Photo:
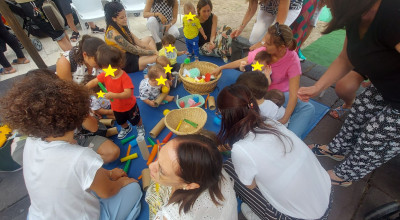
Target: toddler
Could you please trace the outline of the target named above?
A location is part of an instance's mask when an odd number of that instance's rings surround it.
[[[166,46],[167,47],[169,47],[170,44],[173,48],[174,46],[176,41],[175,37],[174,36],[170,34],[166,34],[162,39],[161,43],[162,41],[163,48],[159,50],[159,56],[161,57],[165,57],[169,59],[169,64],[172,68],[173,66],[172,72],[178,72],[180,68],[180,64],[178,63],[177,62],[177,56],[179,56],[188,53],[185,51],[177,51],[177,49],[175,47],[173,50],[173,52],[167,52]],[[165,66],[163,65],[162,65],[163,67]]]
[[[134,86],[130,78],[122,68],[124,65],[125,58],[123,53],[118,49],[114,47],[106,45],[101,45],[96,52],[96,60],[98,64],[102,69],[106,69],[110,66],[115,69],[114,76],[105,76],[104,72],[100,74],[94,79],[89,82],[86,86],[92,88],[100,82],[105,86],[108,92],[104,94],[104,98],[111,100],[111,109],[113,110],[117,123],[122,127],[118,135],[118,139],[123,139],[132,131],[132,127],[126,122],[129,121],[132,126],[136,126],[137,130],[138,136],[145,136],[145,132],[140,113],[139,108],[136,102],[136,99],[133,93]]]
[[[257,62],[262,65],[263,65],[262,70],[267,78],[269,86],[271,84],[271,80],[270,75],[273,73],[269,64],[271,63],[271,55],[269,54],[265,51],[260,51],[256,53],[251,53],[250,51],[248,57],[247,61],[243,60],[241,61],[239,69],[243,72],[248,71],[253,71],[253,67],[250,65],[248,64],[256,64]]]
[[[176,88],[176,81],[178,73],[177,71],[171,71],[171,73],[166,73],[166,78],[167,76],[169,86],[173,86],[171,87]],[[164,67],[167,67],[169,65],[171,66],[170,60],[166,57],[164,56],[160,56],[156,58],[156,64],[161,65],[159,66],[163,67],[164,73],[165,71]],[[179,67],[180,69],[180,66]]]
[[[189,18],[188,16],[190,12],[193,16],[194,15],[196,14],[194,5],[190,2],[188,2],[184,4],[184,13],[185,15],[183,19],[183,30],[188,51],[190,59],[193,53],[194,53],[195,60],[199,60],[199,44],[198,46],[199,38],[198,36],[199,32],[200,32],[205,40],[207,40],[207,37],[201,25],[199,20],[196,16],[192,19],[187,19]]]
[[[144,78],[141,82],[139,87],[140,99],[144,102],[152,107],[156,107],[156,105],[154,101],[160,94],[161,93],[161,89],[163,85],[157,85],[158,83],[157,79],[161,77],[159,76],[163,76],[163,78],[166,78],[165,70],[164,69],[161,65],[157,64],[152,66],[150,66],[148,71],[147,78]],[[173,101],[174,97],[169,95],[164,99],[169,102]],[[167,81],[165,86],[169,88],[170,87]]]

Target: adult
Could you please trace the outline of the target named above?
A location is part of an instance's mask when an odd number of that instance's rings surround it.
[[[228,144],[232,146],[231,159],[225,162],[224,167],[229,174],[235,181],[235,191],[243,201],[260,219],[317,219],[326,218],[330,202],[331,186],[329,176],[305,143],[281,124],[269,119],[265,120],[260,114],[258,105],[250,90],[246,86],[234,84],[223,89],[218,95],[217,106],[222,118],[221,129],[218,135],[223,144]]]
[[[301,68],[299,59],[295,51],[296,45],[296,41],[293,37],[291,29],[288,26],[277,23],[269,28],[266,37],[265,46],[250,52],[248,57],[243,59],[250,64],[253,62],[256,55],[259,51],[267,51],[271,56],[271,62],[270,66],[272,70],[271,78],[272,82],[268,89],[277,89],[284,93],[285,97],[285,102],[284,107],[286,108],[284,116],[279,121],[283,124],[289,123],[288,125],[288,129],[294,132],[298,137],[303,138],[307,128],[315,112],[315,108],[311,103],[303,102],[297,98],[297,92],[299,88],[301,72]],[[216,69],[213,73],[217,73],[224,69],[233,68],[238,68],[242,59],[234,62],[226,64]]]
[[[95,55],[99,46],[105,44],[104,41],[96,37],[92,37],[88,35],[84,35],[79,42],[77,46],[73,47],[70,51],[65,52],[58,60],[56,64],[56,72],[59,77],[64,80],[72,80],[77,83],[81,83],[84,79],[86,75],[92,75],[97,76],[102,70],[98,66],[95,60]]]
[[[201,35],[199,35],[199,40],[200,54],[208,56],[215,56],[223,58],[223,60],[227,62],[227,57],[231,55],[231,47],[232,39],[230,36],[232,29],[225,25],[217,30],[218,24],[218,16],[212,13],[213,6],[211,0],[199,0],[197,7],[197,11],[200,22],[203,29],[208,39],[206,39]]]
[[[359,73],[368,77],[372,84],[362,94],[358,95],[340,131],[329,145],[312,145],[314,153],[325,155],[343,161],[328,172],[335,185],[347,186],[358,180],[400,153],[400,94],[399,90],[400,78],[400,14],[398,10],[400,6],[400,2],[395,0],[355,0],[350,2],[345,0],[328,0],[327,5],[332,11],[332,19],[323,34],[327,34],[337,29],[346,28],[346,35],[343,50],[330,66],[323,76],[311,87],[299,88],[298,97],[305,101],[322,91],[354,69]]]
[[[249,40],[249,42],[254,45],[250,48],[252,50],[264,45],[263,44],[267,41],[266,36],[267,30],[275,21],[281,24],[291,25],[293,21],[297,18],[301,10],[302,6],[302,0],[249,0],[249,4],[245,15],[240,26],[231,34],[232,38],[239,36],[256,12],[257,10],[258,12],[256,23],[254,24]],[[260,9],[258,9],[258,5],[260,5]]]
[[[237,203],[232,180],[222,167],[222,157],[217,148],[216,143],[207,138],[200,135],[188,135],[175,138],[162,147],[159,153],[158,160],[150,164],[150,173],[152,180],[162,187],[171,187],[170,194],[161,195],[158,204],[163,204],[156,213],[156,219],[172,220],[181,219],[207,219],[234,220],[238,218],[237,211]],[[146,199],[154,194],[160,194],[158,189],[152,190],[149,188],[146,194]]]
[[[31,203],[27,219],[133,219],[139,215],[141,206],[140,201],[142,193],[137,181],[127,177],[125,172],[118,168],[111,170],[102,169],[103,159],[91,149],[77,145],[74,139],[74,129],[80,126],[89,112],[90,99],[88,90],[78,84],[62,80],[41,70],[36,70],[36,73],[28,75],[14,85],[0,101],[0,112],[2,120],[13,128],[28,136],[24,150],[23,165],[23,175]]]
[[[146,25],[148,29],[151,33],[153,38],[157,45],[157,49],[162,49],[161,39],[164,34],[168,33],[172,35],[176,38],[178,38],[180,34],[178,29],[176,25],[178,13],[178,9],[179,5],[177,0],[147,0],[143,13],[144,18],[148,18]]]
[[[0,74],[8,74],[15,73],[17,70],[11,66],[11,65],[3,53],[7,50],[6,45],[7,43],[13,50],[17,56],[17,59],[13,60],[12,64],[14,65],[21,64],[26,64],[30,62],[24,55],[20,47],[19,48],[19,43],[16,37],[9,32],[6,28],[3,22],[4,21],[0,21],[0,65],[4,66],[0,70]],[[1,13],[0,16],[1,18]]]
[[[148,64],[156,62],[158,51],[156,51],[156,46],[153,39],[149,36],[142,39],[140,39],[133,34],[128,28],[127,17],[126,12],[123,5],[119,2],[107,2],[104,7],[106,23],[106,29],[105,40],[108,45],[113,46],[119,49],[125,53],[126,61],[123,70],[128,73],[131,73],[139,71],[144,70]]]

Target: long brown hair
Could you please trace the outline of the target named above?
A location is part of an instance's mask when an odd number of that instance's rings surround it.
[[[73,53],[73,57],[76,63],[78,64],[82,64],[84,63],[83,52],[86,52],[87,56],[91,57],[95,57],[96,53],[97,50],[100,45],[104,45],[105,43],[104,41],[96,37],[93,37],[89,35],[83,35],[81,40],[79,41],[77,46],[76,46],[72,49]]]
[[[326,29],[321,33],[328,34],[333,31],[345,28],[352,23],[357,21],[361,19],[362,14],[368,11],[378,0],[350,0],[352,1],[346,0],[328,0],[326,5],[330,8],[332,16],[332,20],[328,24]]]
[[[201,135],[187,135],[183,136],[179,136],[174,139],[177,143],[177,158],[180,168],[176,173],[181,179],[187,183],[198,183],[200,188],[188,190],[179,189],[174,192],[169,200],[168,204],[179,203],[179,213],[183,210],[185,214],[192,208],[197,199],[203,192],[207,190],[212,200],[215,205],[222,205],[217,201],[223,201],[224,199],[221,190],[220,184],[222,177],[222,157],[217,148],[217,145],[212,140]]]
[[[212,12],[213,6],[211,0],[199,0],[199,3],[198,1],[196,8],[197,6],[197,12],[200,17],[200,12],[201,8],[205,7],[205,6],[209,5]]]
[[[283,24],[279,24],[279,31],[278,28],[278,23],[276,23],[268,28],[268,32],[270,35],[271,43],[278,47],[283,45],[290,50],[295,50],[297,46],[297,42],[295,38],[293,36],[292,30],[288,26]]]
[[[127,34],[122,30],[116,22],[114,22],[112,18],[116,18],[121,11],[125,10],[124,6],[121,3],[114,0],[113,2],[108,2],[104,5],[104,9],[106,24],[106,29],[108,29],[110,25],[111,26],[117,30],[124,38],[126,40],[132,44],[136,44],[135,43],[132,36],[128,26],[123,26],[123,27],[127,33]]]

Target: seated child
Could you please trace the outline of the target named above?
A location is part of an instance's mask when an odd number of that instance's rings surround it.
[[[199,44],[198,46],[199,38],[198,36],[199,32],[200,32],[205,40],[207,40],[207,37],[203,29],[197,16],[192,19],[188,19],[188,16],[190,12],[192,15],[196,15],[195,9],[194,5],[190,2],[188,2],[184,4],[184,13],[185,15],[183,19],[183,31],[187,48],[189,53],[189,57],[190,59],[193,53],[194,55],[195,60],[199,60]]]
[[[110,66],[115,69],[114,76],[105,76],[104,72],[98,75],[97,77],[85,85],[89,88],[93,88],[100,82],[105,86],[108,92],[104,94],[104,98],[111,100],[111,109],[113,110],[117,123],[122,127],[118,135],[118,139],[123,139],[132,131],[132,127],[126,122],[129,121],[132,126],[136,126],[138,136],[145,136],[145,131],[140,114],[139,108],[136,102],[136,98],[133,93],[134,87],[130,78],[126,72],[122,70],[125,61],[124,54],[117,48],[107,45],[101,45],[96,52],[96,59],[97,63],[102,69],[106,69]]]
[[[179,56],[188,53],[185,51],[177,51],[177,49],[175,47],[173,50],[173,52],[167,52],[166,46],[167,47],[170,45],[174,47],[176,40],[174,36],[170,34],[165,34],[161,41],[163,46],[163,48],[159,50],[159,54],[157,54],[161,57],[167,57],[169,60],[169,65],[174,68],[170,71],[173,72],[178,72],[180,68],[180,64],[178,63],[177,62],[177,57]],[[164,67],[167,65],[161,65]]]
[[[164,71],[165,73],[165,71],[164,67],[168,67],[166,66],[169,65],[171,66],[170,61],[167,57],[163,56],[160,56],[156,58],[156,64],[159,64],[162,68],[163,66]],[[176,85],[174,83],[176,77],[177,79],[177,76],[178,72],[171,71],[171,73],[166,73],[166,78],[167,76],[169,86],[172,86],[174,88],[176,88]],[[174,84],[175,86],[173,86]]]
[[[99,86],[97,85],[91,89],[92,95],[91,93],[90,99],[91,97],[91,107],[90,105],[91,110],[98,118],[102,118],[104,116],[109,119],[115,119],[114,113],[111,109],[111,105],[110,100],[107,99],[103,97],[97,97],[97,93],[101,90]],[[83,80],[81,84],[85,85],[90,81],[97,77],[93,76],[95,75],[86,75]]]
[[[279,90],[275,89],[273,89],[268,91],[264,98],[268,100],[270,100],[276,104],[277,106],[281,107],[283,106],[285,102],[285,98],[284,93]]]
[[[101,156],[88,147],[79,146],[74,139],[74,130],[78,128],[89,114],[90,99],[88,90],[73,82],[69,82],[44,74],[45,70],[35,70],[36,74],[29,74],[14,85],[0,100],[0,116],[3,122],[7,124],[12,128],[27,136],[23,154],[23,173],[26,187],[29,194],[31,204],[27,219],[41,219],[45,220],[58,219],[115,219],[117,216],[122,219],[134,219],[139,215],[141,207],[140,202],[142,194],[140,187],[136,180],[128,177],[124,171],[118,168],[107,170],[102,167],[103,161]]]
[[[250,72],[246,72],[240,75],[235,83],[247,86],[251,91],[256,100],[260,110],[260,115],[274,120],[279,120],[284,116],[285,110],[283,107],[280,107],[270,100],[263,99],[267,93],[269,84],[267,79],[264,74],[259,71],[252,71]]]
[[[150,67],[147,75],[148,77],[143,79],[140,84],[139,88],[140,98],[141,100],[152,107],[156,107],[155,101],[160,94],[161,94],[161,90],[163,85],[157,85],[159,81],[155,80],[161,77],[159,76],[163,76],[166,79],[166,75],[164,70],[162,66],[158,64],[155,65]],[[165,99],[167,102],[173,101],[174,97],[172,96],[167,95]],[[166,87],[170,87],[168,83],[166,83]]]

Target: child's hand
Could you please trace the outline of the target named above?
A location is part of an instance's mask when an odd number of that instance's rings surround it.
[[[152,107],[157,107],[157,106],[154,100],[151,100],[150,102],[150,99],[148,104]]]
[[[272,74],[272,69],[270,65],[266,65],[264,71],[265,76],[268,78],[270,78],[271,72]]]
[[[240,71],[244,72],[245,70],[245,66],[249,64],[245,61],[241,61],[239,68]]]
[[[206,41],[207,40],[207,36],[205,35],[203,35],[203,37]]]
[[[109,92],[107,93],[105,93],[104,96],[105,98],[110,100],[114,98],[114,94],[116,93]]]

